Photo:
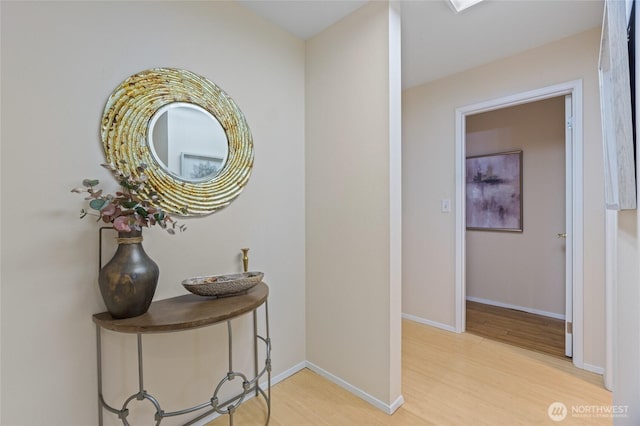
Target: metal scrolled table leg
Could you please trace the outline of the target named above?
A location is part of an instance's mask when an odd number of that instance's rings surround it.
[[[230,377],[233,374],[232,361],[233,356],[232,347],[232,333],[231,320],[227,320],[228,336],[228,357],[229,355],[228,364],[228,373]],[[229,426],[233,426],[233,418],[235,407],[228,408],[229,422]]]
[[[257,317],[257,308],[253,310],[253,330],[254,334],[253,338],[254,344],[254,377],[257,377],[259,372],[258,361],[258,340]],[[255,396],[258,397],[259,393],[257,385],[255,391]]]
[[[100,326],[96,325],[96,335],[97,357],[97,375],[98,397],[98,421],[99,426],[103,426],[103,417],[102,394],[102,378],[101,345],[101,337]]]
[[[267,361],[267,396],[268,394],[267,403],[268,412],[267,415],[267,426],[270,420],[271,408],[271,352],[271,343],[269,329],[268,301],[265,300],[265,311],[266,329],[267,353],[266,351]]]

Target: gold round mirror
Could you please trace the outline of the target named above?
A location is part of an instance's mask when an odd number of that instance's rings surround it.
[[[142,163],[147,164],[148,190],[159,194],[161,207],[169,213],[186,216],[206,215],[226,206],[238,196],[248,181],[253,165],[253,142],[249,128],[241,111],[232,99],[216,85],[203,77],[185,70],[166,68],[159,68],[144,71],[130,76],[115,89],[107,101],[102,118],[101,133],[106,161],[128,175],[138,175],[137,166]]]

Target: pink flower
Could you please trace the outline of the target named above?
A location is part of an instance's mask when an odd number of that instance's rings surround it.
[[[112,216],[114,215],[116,211],[116,207],[114,204],[110,203],[101,210],[101,214],[104,215],[108,216]]]
[[[126,216],[119,216],[113,220],[113,224],[115,229],[120,232],[130,232],[131,230],[130,226],[129,225],[129,218]]]

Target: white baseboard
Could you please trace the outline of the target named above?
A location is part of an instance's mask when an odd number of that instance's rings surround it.
[[[409,314],[403,313],[402,318],[423,324],[431,326],[448,331],[452,332],[456,332],[455,327],[444,324],[430,320],[422,318]]]
[[[271,378],[271,386],[273,386],[307,367],[307,362],[303,361],[280,374]],[[194,423],[193,422],[193,426],[205,426],[210,422],[222,415],[218,413],[212,413],[212,414]],[[260,383],[261,388],[266,390],[267,384],[266,380],[262,383]],[[246,396],[245,401],[249,400],[256,395],[252,393]]]
[[[370,395],[331,373],[312,363],[307,360],[306,364],[309,369],[320,375],[330,381],[345,389],[351,393],[364,400],[387,414],[393,414],[404,402],[403,396],[401,394],[392,404],[387,404]]]
[[[279,375],[272,377],[271,382],[272,386],[284,380],[302,370],[307,367],[307,361],[303,361],[288,369]],[[267,385],[264,383],[260,385]]]
[[[601,375],[604,375],[605,369],[602,367],[592,365],[585,363],[584,362],[582,368],[587,371]]]
[[[392,414],[405,403],[404,399],[402,395],[400,395],[393,403],[389,405],[390,410],[386,413],[390,415]]]
[[[485,299],[468,296],[467,295],[466,300],[479,303],[500,307],[505,308],[517,310],[548,317],[563,320],[565,320],[565,315],[561,314],[554,313],[531,308],[514,305]]]

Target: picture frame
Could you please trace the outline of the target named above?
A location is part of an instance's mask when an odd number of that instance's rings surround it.
[[[223,166],[223,158],[194,154],[182,152],[180,156],[180,172],[182,177],[188,179],[204,179],[215,176]]]
[[[505,232],[523,232],[523,177],[522,168],[523,153],[522,150],[466,157],[466,230],[496,231]]]
[[[636,155],[635,116],[632,94],[635,89],[635,19],[627,23],[626,2],[606,1],[605,6],[598,67],[603,150],[604,156],[605,206],[606,210],[632,210],[637,208],[636,175],[635,159]]]

